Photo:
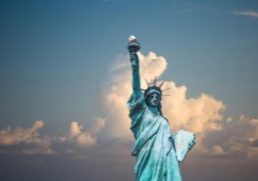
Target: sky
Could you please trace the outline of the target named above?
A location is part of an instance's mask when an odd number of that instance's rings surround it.
[[[130,156],[130,151],[133,141],[126,103],[131,92],[130,83],[131,79],[129,58],[127,48],[128,37],[134,34],[142,46],[139,53],[142,79],[152,80],[156,75],[160,81],[165,81],[164,87],[169,88],[169,97],[164,97],[162,101],[164,115],[170,120],[171,129],[175,132],[182,128],[197,134],[197,143],[181,166],[184,180],[198,181],[205,180],[232,180],[237,181],[258,179],[257,169],[258,165],[258,87],[257,81],[258,73],[258,2],[254,0],[187,0],[183,1],[175,0],[58,0],[54,1],[24,0],[1,0],[0,5],[0,160],[1,167],[0,178],[5,181],[28,180],[85,180],[89,181],[102,180],[134,180],[133,166],[136,159]],[[146,89],[146,84],[142,80],[142,87]]]

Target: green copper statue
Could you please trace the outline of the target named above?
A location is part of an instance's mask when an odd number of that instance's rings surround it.
[[[162,91],[161,87],[163,83],[157,87],[155,78],[153,85],[147,85],[149,86],[143,93],[141,87],[139,67],[140,68],[137,52],[140,48],[140,46],[135,36],[130,36],[128,46],[132,70],[132,94],[128,102],[129,114],[131,121],[131,130],[133,133],[135,140],[132,150],[132,155],[136,156],[137,160],[134,169],[137,181],[181,181],[182,177],[180,171],[180,161],[182,161],[189,150],[191,149],[195,142],[195,138],[194,134],[187,131],[181,130],[174,134],[170,128],[168,121],[163,115],[161,108]]]

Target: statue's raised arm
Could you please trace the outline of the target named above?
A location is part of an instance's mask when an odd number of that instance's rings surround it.
[[[128,45],[127,49],[128,47],[130,58],[132,70],[132,85],[133,95],[137,97],[141,94],[140,70],[139,59],[137,55],[137,51],[140,49],[140,45],[137,40],[135,36],[131,35],[128,39],[129,39]]]

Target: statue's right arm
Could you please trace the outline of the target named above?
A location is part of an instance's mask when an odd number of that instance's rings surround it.
[[[139,60],[138,56],[135,51],[129,51],[131,64],[132,70],[132,84],[133,96],[134,94],[135,98],[138,98],[141,94],[141,90],[140,73],[140,69]]]

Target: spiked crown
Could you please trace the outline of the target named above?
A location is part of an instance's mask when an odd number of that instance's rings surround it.
[[[144,96],[146,97],[151,94],[155,92],[156,93],[160,95],[161,96],[169,96],[167,95],[163,95],[163,91],[169,90],[167,89],[162,90],[161,88],[165,82],[166,81],[161,82],[161,84],[157,86],[156,83],[157,85],[157,77],[155,77],[155,79],[151,82],[149,82],[145,79],[146,82],[148,87],[147,89],[142,89],[144,92]]]

